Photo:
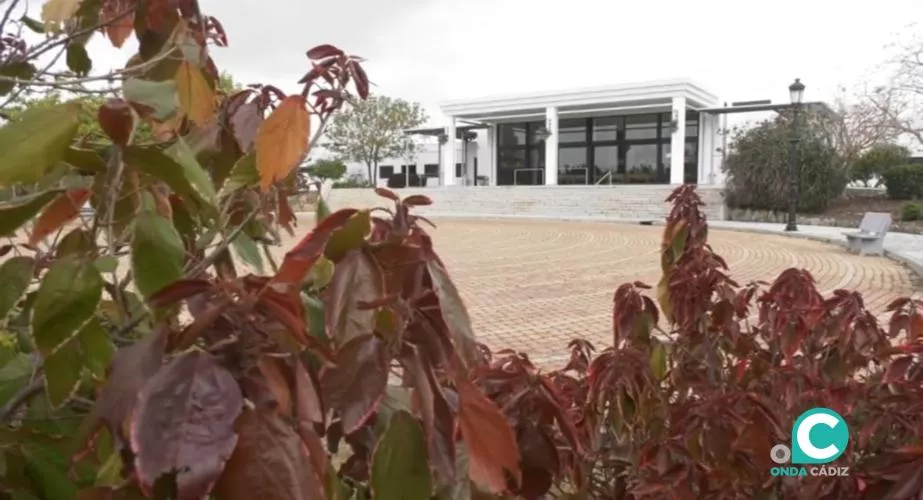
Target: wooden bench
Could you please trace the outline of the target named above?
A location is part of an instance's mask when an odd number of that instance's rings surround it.
[[[843,232],[847,240],[847,246],[850,251],[854,251],[862,255],[883,255],[883,241],[890,227],[892,220],[890,214],[877,212],[866,212],[861,221],[857,232]]]

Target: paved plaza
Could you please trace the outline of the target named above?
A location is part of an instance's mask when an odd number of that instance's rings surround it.
[[[655,286],[660,277],[659,250],[662,227],[595,222],[524,220],[468,220],[436,218],[437,229],[431,230],[437,250],[442,257],[468,305],[478,338],[493,348],[508,347],[528,352],[535,361],[545,364],[565,358],[567,342],[578,335],[588,338],[601,348],[610,341],[612,294],[619,284],[638,280]],[[710,241],[715,250],[727,260],[734,278],[743,283],[753,280],[769,280],[788,267],[806,268],[816,277],[822,293],[845,287],[862,291],[868,308],[879,314],[894,297],[914,294],[917,281],[909,270],[896,262],[880,257],[858,257],[835,245],[774,235],[711,229]]]

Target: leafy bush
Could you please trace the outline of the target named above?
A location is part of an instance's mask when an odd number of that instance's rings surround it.
[[[883,177],[889,199],[904,200],[919,199],[923,198],[923,165],[919,164],[906,164],[891,167],[883,173]]]
[[[850,180],[854,182],[862,182],[867,188],[871,185],[878,186],[882,184],[882,177],[885,171],[892,167],[905,164],[911,153],[907,148],[897,145],[886,144],[874,146],[864,153],[850,168]]]
[[[342,161],[333,159],[321,159],[299,169],[303,173],[314,179],[338,181],[347,173],[347,167]]]
[[[766,120],[754,127],[739,131],[734,138],[723,168],[727,175],[726,199],[729,206],[736,208],[776,211],[787,211],[789,202],[789,168],[791,141],[791,118],[783,113],[772,120]],[[797,165],[799,178],[799,212],[821,212],[830,201],[841,195],[847,183],[845,167],[832,142],[825,135],[821,119],[806,112],[799,126],[800,134]]]
[[[370,182],[367,179],[360,175],[351,175],[345,180],[333,182],[332,188],[370,188],[371,186]]]
[[[923,204],[909,202],[903,204],[901,208],[901,221],[914,221],[923,219]]]

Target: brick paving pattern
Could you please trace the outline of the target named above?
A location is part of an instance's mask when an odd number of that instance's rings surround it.
[[[563,221],[527,221],[439,219],[436,230],[431,230],[437,250],[442,257],[468,306],[478,338],[493,348],[509,347],[527,352],[535,362],[554,365],[564,357],[567,341],[578,336],[589,338],[599,349],[608,344],[611,330],[611,303],[614,290],[619,284],[638,280],[655,286],[660,277],[659,248],[662,228],[637,225]],[[815,277],[822,292],[827,293],[840,287],[863,291],[867,307],[879,314],[893,298],[915,294],[917,282],[906,268],[888,259],[853,255],[834,245],[772,235],[713,230],[709,232],[711,245],[728,263],[733,277],[741,283],[757,280],[769,281],[787,267],[807,268]]]

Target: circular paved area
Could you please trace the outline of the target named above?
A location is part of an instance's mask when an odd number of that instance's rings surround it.
[[[438,219],[436,230],[430,230],[437,250],[445,262],[470,310],[475,330],[480,340],[493,348],[511,348],[527,352],[536,362],[545,363],[566,359],[566,345],[574,336],[589,338],[600,350],[610,342],[612,294],[619,284],[638,280],[655,286],[660,277],[659,248],[662,228],[636,225],[563,221],[477,220]],[[842,287],[863,291],[868,307],[878,315],[893,298],[914,294],[915,282],[909,270],[886,258],[853,256],[838,246],[794,238],[712,229],[709,234],[712,246],[728,263],[733,278],[742,284],[754,280],[770,281],[783,270],[790,267],[806,268],[813,274],[823,294]]]

